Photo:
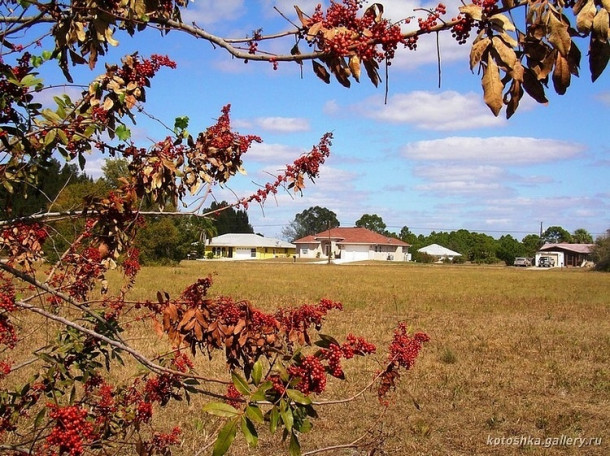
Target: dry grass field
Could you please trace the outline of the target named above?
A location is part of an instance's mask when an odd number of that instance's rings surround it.
[[[287,262],[192,262],[175,267],[144,267],[132,293],[132,298],[152,297],[157,289],[175,295],[198,277],[216,273],[211,294],[250,300],[255,306],[268,310],[331,298],[343,302],[344,311],[330,314],[323,332],[343,337],[349,332],[367,337],[383,353],[397,321],[406,321],[413,330],[427,332],[431,337],[412,371],[403,377],[399,389],[391,395],[391,405],[383,412],[373,392],[346,405],[322,405],[312,433],[302,437],[303,451],[347,443],[364,434],[364,440],[382,443],[376,455],[539,455],[610,455],[610,274],[576,270],[531,270],[503,267],[396,264],[317,265]],[[168,428],[179,424],[184,431],[184,442],[173,454],[185,455],[208,454],[199,450],[209,444],[220,421],[201,412],[203,401],[195,397],[189,405],[181,404],[158,411]],[[381,354],[376,358],[358,359],[346,364],[347,382],[331,381],[330,394],[335,398],[349,397],[367,384],[383,359]],[[249,449],[238,435],[230,454],[274,456],[287,453],[278,437],[261,432],[258,448]],[[133,327],[133,342],[144,349],[164,343],[149,329]],[[225,367],[202,356],[197,359],[197,370],[204,375],[219,374]],[[574,437],[593,438],[592,444],[579,448],[575,445],[535,445],[538,438],[541,444]],[[325,454],[344,455],[368,454],[364,451],[337,449]]]

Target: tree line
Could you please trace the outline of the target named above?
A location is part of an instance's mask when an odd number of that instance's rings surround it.
[[[16,186],[11,193],[4,187],[0,187],[0,216],[2,220],[12,219],[50,212],[75,212],[82,211],[86,200],[95,197],[100,197],[110,191],[120,189],[122,182],[129,175],[128,162],[124,159],[108,159],[102,167],[103,176],[94,180],[74,164],[62,164],[54,158],[40,165],[41,178],[38,187],[31,186],[25,191],[26,182]],[[139,232],[136,240],[140,250],[140,260],[142,264],[167,264],[176,263],[187,258],[203,257],[204,247],[206,239],[228,233],[254,233],[246,211],[233,208],[225,201],[214,201],[202,211],[213,214],[207,218],[190,215],[178,217],[169,217],[161,214],[159,203],[144,199],[141,203],[141,208],[149,214],[145,218],[145,225]],[[58,259],[60,254],[74,241],[76,235],[84,222],[79,222],[75,228],[73,221],[53,221],[53,227],[58,235],[43,246],[47,260],[53,262]],[[165,202],[163,213],[177,210],[173,202]]]
[[[416,235],[405,225],[398,233],[390,231],[382,218],[376,214],[363,214],[355,223],[355,227],[362,227],[381,234],[401,240],[409,244],[413,259],[420,262],[433,261],[430,257],[419,252],[418,249],[433,244],[438,244],[462,254],[453,261],[489,264],[503,262],[508,265],[512,265],[517,257],[533,258],[543,244],[568,243],[596,244],[594,255],[597,265],[609,265],[610,261],[602,260],[610,255],[601,253],[610,250],[609,246],[603,247],[609,242],[610,232],[595,241],[590,233],[584,228],[577,229],[572,233],[560,226],[550,226],[540,234],[528,234],[520,240],[509,234],[503,235],[497,239],[487,234],[462,229],[449,232],[442,231],[438,232],[434,231],[427,235]],[[282,236],[291,241],[332,228],[339,227],[340,223],[335,212],[323,207],[315,206],[298,213],[290,224],[282,230]]]

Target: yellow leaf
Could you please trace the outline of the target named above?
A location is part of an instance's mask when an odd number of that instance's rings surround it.
[[[108,111],[114,106],[114,102],[110,97],[106,97],[105,101],[104,99],[103,109],[107,111]]]
[[[502,95],[503,85],[501,81],[499,69],[491,54],[488,53],[487,64],[483,69],[482,85],[484,93],[484,101],[491,110],[497,117],[503,105],[503,99]]]

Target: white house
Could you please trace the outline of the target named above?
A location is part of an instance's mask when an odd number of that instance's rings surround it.
[[[228,233],[210,239],[205,247],[206,257],[236,259],[234,260],[253,259],[265,259],[279,257],[289,257],[295,255],[295,245],[285,241],[273,238],[264,237],[256,234],[246,233]]]
[[[331,258],[339,262],[344,262],[370,260],[399,261],[407,261],[408,250],[409,244],[398,239],[383,235],[367,229],[354,227],[350,228],[338,227],[292,241],[297,247],[297,257],[302,258]]]
[[[429,255],[435,257],[438,262],[446,260],[451,261],[456,257],[463,256],[459,253],[454,251],[437,244],[432,244],[425,247],[418,249],[418,252],[424,253]]]

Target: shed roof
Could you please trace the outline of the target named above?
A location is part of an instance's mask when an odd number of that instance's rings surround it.
[[[542,246],[538,251],[544,251],[563,250],[572,252],[577,253],[586,254],[590,254],[595,244],[584,244],[562,243],[554,243],[556,244],[547,243]]]
[[[344,244],[362,244],[385,245],[399,246],[408,247],[410,244],[395,238],[383,235],[365,228],[355,227],[336,227],[316,234],[307,236],[292,242],[295,244],[314,243],[329,239]]]
[[[295,248],[294,244],[279,239],[264,237],[256,234],[248,233],[227,233],[210,239],[209,245],[219,247],[258,247],[281,248]]]
[[[461,256],[461,254],[437,244],[432,244],[418,249],[418,252],[426,253],[426,254],[434,256],[452,256],[450,257],[457,256]]]

